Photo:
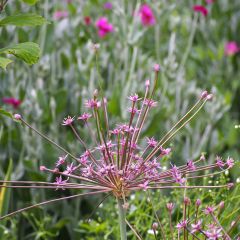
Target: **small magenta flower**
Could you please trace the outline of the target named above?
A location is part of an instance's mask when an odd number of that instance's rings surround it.
[[[71,117],[69,116],[65,118],[64,119],[62,123],[62,125],[66,125],[64,126],[68,125],[71,125],[73,122],[75,117]]]
[[[138,98],[140,97],[136,94],[134,95],[132,95],[128,97],[129,100],[133,102],[136,102],[140,100],[142,98]]]
[[[56,20],[60,20],[64,18],[67,18],[68,16],[68,12],[66,11],[62,11],[58,10],[60,11],[55,11],[53,15],[53,18]]]
[[[221,234],[222,229],[212,225],[212,223],[210,227],[209,225],[209,229],[206,231],[204,231],[205,234],[209,240],[217,240],[221,238],[222,236],[222,232]]]
[[[114,30],[113,25],[109,23],[107,18],[105,17],[101,17],[97,20],[96,25],[97,29],[98,27],[98,33],[99,37],[103,38],[104,37],[109,33],[113,32]]]
[[[104,3],[103,7],[105,8],[103,9],[110,10],[111,10],[113,6],[111,2],[106,2],[107,3]]]
[[[148,138],[147,136],[147,141],[148,147],[153,148],[157,145],[158,142],[156,141],[154,137]]]
[[[194,12],[200,12],[205,18],[208,14],[208,9],[205,7],[201,5],[194,5],[193,8]]]
[[[208,206],[204,209],[204,213],[207,215],[212,214],[214,212],[215,208],[211,206]]]
[[[144,4],[140,6],[139,14],[141,19],[142,25],[145,26],[151,26],[155,24],[156,22],[154,14],[152,10],[149,5],[145,4]]]
[[[90,16],[85,16],[84,19],[85,26],[86,24],[87,26],[90,25],[92,21]]]
[[[92,114],[87,113],[83,113],[82,115],[78,117],[78,120],[88,121],[87,120],[92,117]]]
[[[187,163],[187,166],[189,170],[195,170],[196,168],[196,167],[193,160],[189,160]]]
[[[5,98],[2,98],[3,103],[10,105],[11,105],[16,109],[19,107],[22,102],[22,101],[12,97],[8,98],[4,97]]]
[[[228,168],[232,168],[234,166],[234,162],[233,158],[228,157],[226,161],[226,165],[227,163]]]
[[[221,168],[225,166],[225,164],[222,159],[221,157],[217,156],[216,159],[216,165]]]
[[[198,220],[196,224],[191,224],[192,228],[191,234],[192,233],[198,232],[202,230],[202,220]]]
[[[59,157],[57,162],[56,163],[56,167],[58,167],[63,164],[64,164],[68,155],[64,155],[66,156],[61,156]]]
[[[231,42],[227,42],[225,45],[225,55],[228,56],[232,56],[234,55],[240,51],[240,49],[238,45],[235,41],[229,41]]]
[[[179,222],[176,226],[177,229],[180,230],[186,228],[188,223],[188,220],[183,220]]]
[[[60,177],[56,177],[55,182],[54,182],[57,186],[56,190],[58,190],[60,187],[62,190],[66,190],[63,188],[64,187],[60,185],[65,185],[67,181],[68,180],[62,180],[62,176],[58,176]]]
[[[95,99],[89,99],[91,100],[87,100],[85,103],[85,106],[88,108],[95,109],[99,108],[101,106],[101,102],[100,102]]]

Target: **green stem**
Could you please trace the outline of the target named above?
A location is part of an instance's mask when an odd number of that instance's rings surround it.
[[[122,200],[118,198],[117,200],[118,204],[119,218],[120,232],[121,240],[127,240],[126,224],[125,217],[126,217],[126,213],[124,208],[123,207],[123,202]]]

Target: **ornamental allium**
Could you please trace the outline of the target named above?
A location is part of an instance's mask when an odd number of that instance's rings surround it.
[[[67,18],[68,16],[68,12],[64,10],[62,11],[58,10],[60,11],[55,11],[53,15],[53,19],[56,20],[60,20],[64,18]]]
[[[3,103],[13,106],[16,110],[20,105],[22,103],[21,100],[17,99],[13,97],[8,97],[10,98],[5,97],[3,98],[2,99]]]
[[[141,22],[143,26],[151,26],[155,24],[156,22],[156,20],[153,12],[149,5],[145,4],[144,4],[140,6],[139,14],[141,19]]]
[[[224,50],[226,56],[232,56],[239,52],[240,51],[240,47],[238,45],[235,41],[229,41],[231,42],[227,42],[225,45]]]
[[[217,163],[209,164],[205,161],[201,160],[202,156],[180,166],[171,165],[169,169],[160,167],[160,164],[164,156],[170,156],[172,150],[169,146],[170,142],[174,135],[188,123],[190,119],[198,113],[209,100],[211,95],[206,91],[198,97],[197,101],[183,117],[164,135],[159,139],[148,138],[148,140],[142,139],[142,133],[152,107],[157,105],[155,100],[154,100],[158,78],[159,71],[154,71],[155,76],[153,84],[148,83],[143,86],[144,94],[140,97],[136,94],[129,97],[129,106],[132,110],[128,115],[128,122],[113,124],[108,119],[107,105],[108,103],[103,96],[99,97],[97,91],[95,91],[92,98],[86,102],[86,106],[89,112],[81,114],[79,119],[85,121],[84,127],[88,127],[92,145],[88,146],[81,133],[82,129],[78,127],[79,121],[74,121],[74,117],[69,116],[63,120],[62,125],[72,131],[72,132],[81,146],[81,152],[72,153],[49,138],[25,121],[23,117],[17,117],[19,121],[63,152],[64,154],[59,157],[53,169],[46,166],[41,166],[39,170],[51,173],[57,176],[55,183],[45,182],[24,182],[10,181],[6,184],[1,185],[1,187],[28,188],[45,188],[62,190],[66,189],[85,190],[89,190],[85,193],[81,193],[37,204],[38,206],[66,199],[79,197],[85,195],[92,195],[100,193],[106,193],[113,196],[119,200],[126,206],[127,198],[131,192],[159,189],[174,189],[181,188],[185,189],[198,188],[216,188],[229,187],[229,184],[223,185],[191,185],[191,180],[207,177],[201,173],[205,170],[212,171],[216,174],[222,171],[222,169],[217,168]],[[34,207],[34,205],[1,217],[0,220],[4,218]],[[223,168],[228,169],[233,166],[233,160],[230,157]],[[184,228],[187,224],[187,220],[185,219],[179,223],[178,228]]]
[[[193,8],[194,12],[198,12],[201,13],[205,18],[208,14],[208,9],[205,7],[201,5],[194,5]]]
[[[105,36],[109,33],[110,33],[114,31],[114,29],[113,25],[109,23],[107,18],[105,17],[101,17],[97,20],[96,25],[97,29],[98,27],[98,34],[100,38],[106,37]]]

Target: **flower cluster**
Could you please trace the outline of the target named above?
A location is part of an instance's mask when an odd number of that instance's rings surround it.
[[[78,156],[74,155],[34,128],[23,119],[21,115],[15,113],[15,119],[21,122],[61,150],[66,154],[58,158],[53,169],[43,166],[40,167],[40,171],[49,172],[56,175],[56,180],[54,183],[42,182],[12,182],[12,187],[33,187],[53,188],[61,190],[68,189],[87,189],[92,190],[91,194],[107,192],[122,200],[126,205],[126,199],[130,192],[140,190],[174,188],[211,188],[228,187],[231,185],[213,186],[191,186],[190,184],[192,179],[206,177],[212,175],[213,173],[202,175],[203,170],[220,169],[213,174],[216,174],[231,168],[234,164],[233,158],[229,158],[225,161],[219,157],[216,158],[216,162],[212,164],[206,164],[205,159],[203,156],[195,160],[190,160],[185,164],[181,166],[172,165],[168,170],[161,167],[161,159],[170,156],[172,150],[168,145],[173,136],[189,122],[200,110],[204,106],[206,102],[212,99],[212,95],[205,91],[200,95],[198,100],[195,104],[161,139],[157,140],[153,137],[147,138],[145,142],[140,142],[141,132],[151,109],[157,105],[157,102],[153,99],[157,84],[160,68],[157,63],[153,68],[155,75],[154,83],[152,88],[149,80],[146,81],[144,95],[140,97],[137,93],[128,97],[130,104],[128,109],[129,115],[129,122],[117,124],[111,129],[109,125],[107,109],[107,100],[103,97],[98,98],[98,92],[95,91],[92,99],[87,100],[85,106],[92,112],[84,113],[77,118],[69,116],[63,119],[62,125],[71,129],[76,138],[82,146],[83,152]],[[76,121],[82,121],[89,131],[94,147],[88,147],[78,130]],[[91,120],[95,121],[96,127],[94,128]],[[82,193],[67,198],[84,195]],[[186,222],[182,222],[179,226],[186,224]],[[18,185],[24,183],[24,186]]]
[[[173,210],[176,205],[171,202],[167,203],[166,207],[169,213],[169,222],[171,238],[177,237],[177,239],[182,239],[180,235],[183,235],[184,239],[189,239],[190,235],[192,239],[202,239],[215,240],[224,239],[229,240],[234,238],[230,237],[234,229],[237,225],[240,220],[240,217],[237,217],[237,219],[231,222],[230,226],[222,226],[219,220],[223,211],[224,206],[224,202],[222,201],[216,206],[201,206],[202,204],[201,200],[197,199],[195,203],[191,207],[191,202],[189,198],[184,198],[183,203],[183,217],[176,225],[174,229],[172,219]],[[167,229],[161,223],[160,218],[157,217],[157,222],[152,223],[152,230],[157,240],[157,235],[161,233],[162,239],[167,239]],[[189,211],[190,208],[194,208],[194,211],[190,216]],[[157,231],[160,230],[160,233]]]

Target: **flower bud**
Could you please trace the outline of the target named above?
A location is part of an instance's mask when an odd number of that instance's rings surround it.
[[[20,114],[14,114],[14,118],[17,120],[20,120],[22,118]]]
[[[224,201],[221,201],[219,204],[219,208],[222,209],[224,208]]]
[[[158,228],[158,223],[156,222],[155,222],[152,224],[152,228],[155,232]]]
[[[201,200],[199,199],[197,199],[195,203],[198,208],[201,204]]]
[[[174,209],[174,204],[172,203],[167,203],[166,206],[170,213],[171,211],[172,213],[173,207]]]
[[[148,78],[145,83],[145,86],[148,87],[150,86],[150,80]]]
[[[154,70],[155,72],[159,72],[160,70],[160,65],[158,64],[154,64]]]
[[[42,171],[46,170],[46,167],[44,166],[40,166],[39,170],[40,168],[40,171]]]
[[[208,92],[207,91],[203,91],[201,94],[201,99],[205,99],[208,95]]]
[[[184,200],[184,204],[186,205],[190,205],[191,204],[191,200],[187,197],[185,197]]]

